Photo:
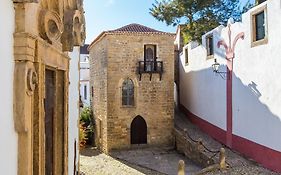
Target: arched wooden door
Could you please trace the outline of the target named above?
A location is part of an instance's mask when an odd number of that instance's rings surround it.
[[[141,116],[136,116],[138,117],[135,117],[131,124],[131,144],[147,144],[147,125],[145,121]]]

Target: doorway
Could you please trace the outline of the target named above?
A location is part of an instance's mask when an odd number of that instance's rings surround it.
[[[46,70],[45,75],[45,174],[47,175],[51,175],[53,174],[54,162],[53,163],[54,157],[54,146],[53,148],[54,142],[54,132],[53,134],[54,128],[54,122],[55,102],[55,72],[50,70]]]
[[[147,125],[145,121],[142,116],[138,116],[134,118],[131,124],[131,144],[147,144]]]
[[[65,133],[67,133],[65,126],[66,122],[65,115],[65,80],[64,76],[65,72],[61,70],[51,71],[53,70],[46,69],[45,74],[45,122],[45,175],[61,174],[65,174],[65,157],[67,156],[65,152],[66,142],[66,137]]]

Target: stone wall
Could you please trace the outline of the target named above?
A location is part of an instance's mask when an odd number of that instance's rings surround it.
[[[93,111],[95,119],[96,126],[95,139],[97,146],[105,152],[107,152],[107,129],[106,131],[107,125],[106,119],[107,117],[107,54],[108,40],[106,37],[105,39],[96,44],[90,51],[90,83],[94,90],[92,99],[92,103],[91,106],[93,107]]]
[[[194,142],[189,138],[186,135],[184,131],[178,129],[174,129],[175,140],[176,144],[176,149],[178,152],[183,154],[196,163],[203,166],[203,167],[207,167],[214,164],[217,162],[216,157],[212,156],[214,155],[203,149],[202,146]]]

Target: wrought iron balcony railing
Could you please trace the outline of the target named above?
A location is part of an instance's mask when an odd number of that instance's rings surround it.
[[[160,80],[161,82],[163,71],[163,61],[139,61],[138,72],[140,76],[139,80],[140,79],[141,81],[141,77],[143,73],[146,73],[150,74],[150,80],[151,82],[152,74],[156,73],[160,75]]]

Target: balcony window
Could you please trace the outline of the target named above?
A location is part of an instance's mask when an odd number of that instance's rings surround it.
[[[145,71],[151,71],[155,70],[156,53],[156,45],[145,45],[144,48],[144,57],[145,55],[144,59],[145,63],[144,61],[145,65],[144,65],[145,67]]]
[[[149,45],[144,45],[144,59],[143,61],[139,61],[139,65],[137,71],[138,69],[138,74],[140,75],[139,80],[141,81],[142,74],[150,74],[150,82],[152,79],[152,74],[154,74],[156,73],[160,75],[160,79],[161,81],[163,70],[163,61],[158,61],[157,54],[157,49],[156,45],[148,44]]]

